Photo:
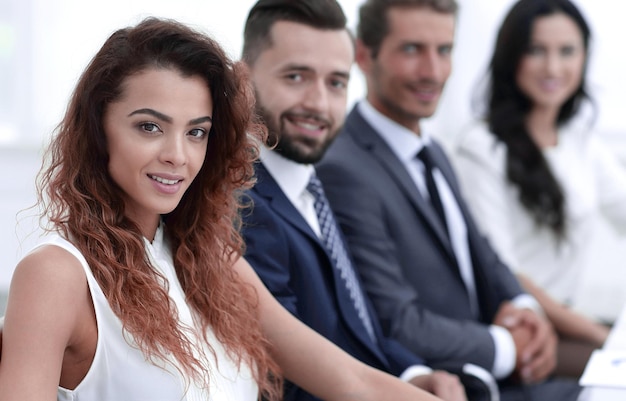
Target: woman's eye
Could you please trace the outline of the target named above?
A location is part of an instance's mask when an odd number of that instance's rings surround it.
[[[566,46],[562,48],[561,49],[561,55],[564,56],[570,56],[576,53],[576,48],[573,46]]]
[[[146,132],[154,133],[155,132],[159,132],[160,130],[159,126],[157,124],[148,122],[146,123],[144,123],[140,124],[141,129],[145,131]]]
[[[190,135],[195,138],[202,138],[207,135],[207,131],[203,129],[197,128],[198,129],[194,129],[189,132]]]

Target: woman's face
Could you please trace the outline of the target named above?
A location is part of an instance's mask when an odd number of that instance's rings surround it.
[[[206,81],[198,76],[185,77],[175,69],[151,68],[130,76],[122,84],[122,94],[118,100],[108,105],[104,115],[104,125],[109,157],[108,169],[113,180],[122,190],[125,198],[127,215],[140,225],[146,237],[151,238],[159,220],[159,215],[168,213],[175,209],[202,166],[207,149],[208,136],[212,123],[213,102]]]
[[[535,109],[549,109],[558,111],[567,100],[577,90],[581,83],[586,57],[582,34],[579,28],[571,18],[562,13],[558,13],[537,18],[532,26],[531,37],[529,47],[521,59],[518,68],[516,79],[518,87],[531,101]]]

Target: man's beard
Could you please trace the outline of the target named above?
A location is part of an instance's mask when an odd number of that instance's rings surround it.
[[[323,142],[319,142],[313,138],[301,137],[295,139],[286,133],[285,121],[287,113],[282,113],[277,124],[271,114],[265,109],[259,106],[257,110],[264,122],[268,130],[268,138],[267,145],[272,148],[275,152],[288,159],[300,164],[314,164],[321,160],[326,151],[331,144],[338,133],[339,129],[329,134]],[[329,127],[333,124],[328,123]]]
[[[310,138],[299,138],[296,140],[286,135],[279,134],[277,144],[274,150],[279,154],[288,159],[300,164],[314,164],[321,160],[326,151],[331,144],[335,136],[330,136],[323,142],[319,143]]]

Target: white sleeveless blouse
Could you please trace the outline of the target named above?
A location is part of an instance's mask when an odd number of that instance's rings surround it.
[[[258,399],[258,388],[247,365],[242,364],[239,368],[229,359],[223,347],[211,332],[207,334],[215,354],[215,359],[205,346],[200,348],[205,351],[204,363],[207,367],[206,372],[209,378],[209,388],[203,388],[182,375],[176,368],[176,362],[158,360],[153,362],[146,360],[145,356],[134,344],[132,336],[122,331],[122,323],[113,312],[82,254],[74,245],[59,236],[53,236],[42,244],[59,246],[72,254],[80,261],[86,275],[95,311],[98,329],[98,339],[94,359],[88,372],[79,385],[73,390],[58,387],[58,401],[222,401],[254,401]],[[189,327],[195,327],[191,311],[185,300],[184,294],[176,276],[169,247],[163,243],[163,230],[159,229],[152,244],[146,241],[146,250],[155,268],[166,277],[169,285],[169,295],[178,309],[180,321]]]

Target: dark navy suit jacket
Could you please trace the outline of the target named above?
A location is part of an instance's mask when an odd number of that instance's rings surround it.
[[[347,290],[323,245],[303,217],[286,196],[262,164],[258,163],[256,167],[258,181],[254,188],[248,191],[246,196],[254,203],[243,211],[243,233],[247,248],[245,256],[270,291],[286,309],[310,327],[362,362],[397,376],[409,366],[423,364],[421,360],[397,342],[383,336],[372,308],[368,305],[377,337],[376,342],[372,341],[358,316]],[[318,399],[291,384],[286,392],[285,401],[296,400],[314,400]]]

